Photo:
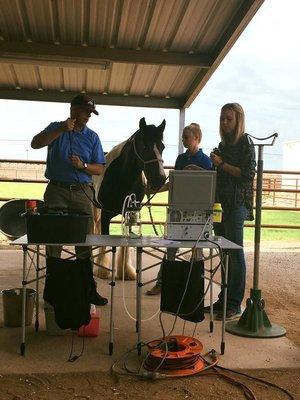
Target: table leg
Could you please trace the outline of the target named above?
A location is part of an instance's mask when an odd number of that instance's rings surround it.
[[[225,352],[225,326],[226,318],[227,300],[228,280],[228,258],[229,260],[228,250],[226,250],[225,253],[225,269],[223,287],[224,287],[223,294],[223,310],[222,325],[222,329],[221,348],[221,354],[223,355]]]
[[[141,280],[142,276],[142,255],[143,249],[139,247],[137,247],[136,254],[136,280],[137,284],[136,289],[136,321],[137,341],[137,345],[138,353],[140,356],[141,352],[141,292],[142,284]]]
[[[22,321],[21,336],[21,340],[20,351],[22,356],[26,355],[25,354],[25,334],[26,314],[26,281],[27,261],[27,252],[28,250],[26,245],[22,246],[23,250],[23,269],[22,290]]]
[[[213,261],[212,259],[213,251],[214,250],[210,249],[210,282],[209,280],[210,288],[210,332],[213,332],[214,328],[213,315],[213,284],[212,280],[213,274],[212,276],[213,271],[212,266],[213,268]]]
[[[39,277],[40,259],[40,247],[38,244],[36,249],[37,251],[36,255],[37,259],[36,264],[36,296],[35,307],[36,311],[35,322],[35,331],[38,332],[39,328]]]
[[[114,322],[113,318],[114,306],[114,298],[115,278],[115,274],[116,270],[115,266],[116,252],[116,247],[112,247],[112,275],[110,284],[111,288],[111,298],[110,317],[110,332],[109,351],[109,355],[113,355],[113,349],[114,329]]]

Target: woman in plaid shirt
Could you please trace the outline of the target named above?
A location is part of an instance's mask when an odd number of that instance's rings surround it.
[[[217,184],[216,197],[217,201],[221,203],[223,211],[222,223],[215,224],[214,230],[216,235],[222,236],[238,245],[243,246],[243,233],[245,220],[253,220],[253,183],[256,165],[255,158],[255,152],[253,143],[249,136],[245,133],[245,118],[243,109],[238,103],[228,103],[223,106],[221,110],[220,121],[220,132],[221,142],[218,147],[211,154],[211,159],[217,171]],[[227,301],[226,320],[230,320],[241,316],[241,305],[244,295],[245,289],[246,267],[244,249],[238,250],[230,250],[229,255],[228,284]],[[219,299],[214,305],[214,311],[217,312],[216,319],[222,319],[222,293],[219,293]]]

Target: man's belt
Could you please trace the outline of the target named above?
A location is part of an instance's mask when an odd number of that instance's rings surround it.
[[[80,183],[78,182],[74,183],[70,182],[66,182],[56,181],[50,180],[49,183],[56,186],[64,188],[70,190],[79,190],[83,187],[91,187],[93,186],[92,183]]]

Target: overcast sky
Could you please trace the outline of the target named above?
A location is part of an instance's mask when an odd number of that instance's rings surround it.
[[[278,132],[279,138],[274,147],[268,147],[265,151],[265,167],[269,169],[279,169],[283,167],[281,162],[283,142],[300,139],[300,56],[299,47],[300,27],[299,21],[300,11],[300,0],[266,0],[193,104],[186,111],[186,123],[197,122],[201,125],[203,136],[202,146],[207,154],[219,143],[219,114],[221,106],[228,102],[239,102],[244,108],[246,115],[246,129],[248,133],[262,137]],[[0,158],[29,159],[45,159],[46,154],[44,150],[30,150],[30,143],[32,136],[40,131],[53,120],[62,120],[68,117],[69,105],[56,103],[0,100],[0,115],[2,124],[0,134]],[[101,116],[92,116],[89,126],[99,134],[105,151],[109,150],[113,145],[129,137],[138,127],[138,122],[141,117],[146,117],[147,123],[159,124],[164,117],[167,121],[165,136],[166,149],[164,154],[165,164],[174,164],[177,152],[179,111],[175,110],[98,106]],[[293,169],[300,169],[300,156]]]

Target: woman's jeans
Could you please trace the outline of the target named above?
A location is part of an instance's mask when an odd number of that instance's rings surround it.
[[[227,309],[239,312],[241,311],[241,305],[244,295],[245,290],[246,268],[245,258],[243,249],[237,250],[229,250],[228,277],[227,305]],[[231,241],[243,247],[243,237],[244,223],[247,213],[245,206],[238,206],[237,208],[223,212],[222,222],[214,224],[214,231],[216,236],[222,236]],[[222,303],[223,295],[222,290],[218,297]]]

